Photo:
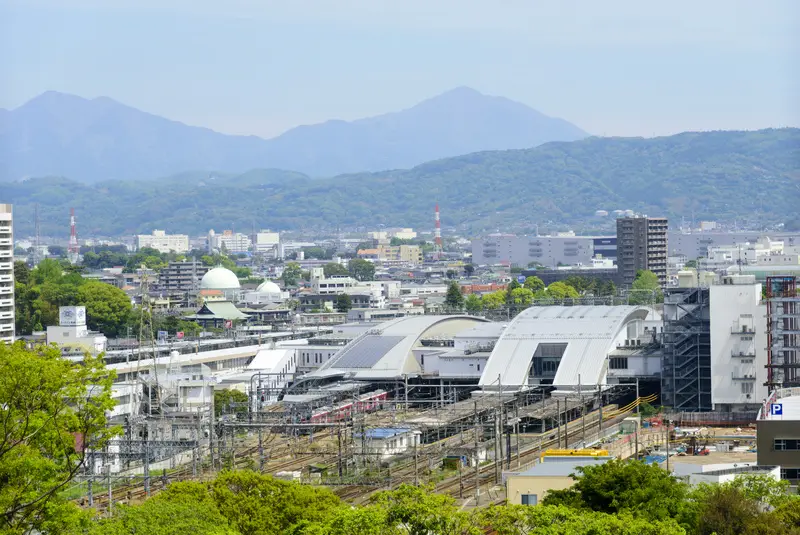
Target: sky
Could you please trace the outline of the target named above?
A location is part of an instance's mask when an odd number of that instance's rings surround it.
[[[333,119],[350,120],[408,108],[420,101],[461,85],[520,101],[548,115],[565,118],[594,135],[644,136],[665,135],[690,130],[749,129],[800,125],[800,0],[718,0],[657,2],[618,0],[225,0],[0,0],[0,108],[13,109],[47,89],[88,97],[107,96],[144,111],[226,133],[272,137],[295,126]]]

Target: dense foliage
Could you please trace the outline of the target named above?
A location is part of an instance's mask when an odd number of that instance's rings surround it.
[[[41,347],[33,351],[27,350],[22,342],[11,345],[0,343],[0,512],[0,533],[19,534],[39,531],[43,533],[61,533],[61,526],[81,524],[81,516],[75,506],[60,499],[58,494],[87,463],[87,449],[102,449],[117,430],[106,425],[106,413],[114,404],[111,394],[112,374],[104,369],[102,359],[87,356],[82,364],[73,363],[61,357],[59,350],[53,347]]]
[[[787,128],[744,132],[685,133],[661,138],[592,138],[569,143],[549,143],[532,149],[482,152],[429,162],[410,169],[348,175],[316,180],[297,174],[260,169],[239,175],[221,175],[212,182],[205,173],[185,173],[157,181],[159,186],[145,180],[106,182],[89,186],[66,178],[34,178],[2,185],[8,198],[14,198],[18,234],[33,234],[34,204],[39,203],[42,232],[53,235],[63,233],[64,217],[74,205],[80,215],[81,228],[88,234],[115,235],[148,232],[154,227],[186,232],[207,232],[209,228],[249,227],[254,220],[269,228],[353,227],[362,225],[429,226],[434,199],[439,199],[444,226],[465,226],[477,230],[513,224],[538,224],[556,221],[575,225],[599,223],[594,217],[595,210],[629,209],[676,218],[702,214],[703,218],[757,224],[794,222],[797,195],[771,195],[767,201],[768,192],[797,192],[797,163],[800,159],[800,130]]]
[[[377,492],[365,506],[351,507],[326,489],[285,482],[252,472],[224,472],[210,483],[177,483],[142,505],[119,507],[112,518],[100,520],[91,533],[133,534],[145,531],[157,535],[189,532],[252,535],[480,535],[488,533],[503,535],[731,535],[797,535],[800,531],[800,503],[797,496],[787,494],[788,485],[762,476],[744,476],[724,485],[704,485],[692,488],[656,466],[637,462],[614,461],[603,466],[586,468],[575,475],[577,482],[571,489],[550,492],[541,506],[495,505],[473,509],[460,509],[453,498],[432,492],[432,488],[402,485],[395,490]]]

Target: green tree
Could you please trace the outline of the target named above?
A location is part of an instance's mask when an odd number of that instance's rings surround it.
[[[0,344],[0,432],[0,506],[0,533],[61,532],[54,527],[66,518],[74,520],[79,516],[71,504],[64,503],[59,494],[86,465],[88,450],[102,450],[108,440],[118,432],[117,428],[107,426],[106,413],[115,406],[110,391],[115,374],[104,369],[102,358],[87,355],[81,364],[73,363],[63,358],[57,348],[44,346],[28,351],[22,342],[11,345]],[[75,442],[80,437],[81,447]]]
[[[460,285],[455,281],[451,281],[449,284],[445,299],[446,306],[452,310],[462,310],[464,303],[464,297],[461,291]]]
[[[580,297],[578,292],[572,287],[561,281],[557,281],[548,286],[545,293],[545,297],[551,299],[560,300]]]
[[[473,264],[465,264],[463,270],[464,268],[464,272],[467,277],[471,277],[473,274],[475,270],[475,268]]]
[[[527,289],[534,293],[540,292],[545,289],[545,285],[541,278],[534,276],[527,276],[523,285]]]
[[[324,523],[342,504],[338,497],[326,488],[315,487],[277,480],[270,476],[248,471],[222,472],[208,487],[210,493],[219,510],[229,523],[243,535],[270,535],[290,532],[292,528],[304,523]]]
[[[58,261],[51,259],[43,259],[31,272],[31,282],[38,285],[48,282],[56,282],[63,276],[63,269],[61,265]]]
[[[336,276],[349,276],[348,268],[338,263],[332,262],[324,265],[323,267],[324,277],[328,278]]]
[[[697,269],[698,265],[696,260],[689,260],[684,264],[684,268],[687,269],[692,268]]]
[[[249,399],[247,394],[234,388],[214,390],[214,411],[216,416],[220,416],[224,414],[246,415],[249,411],[247,406]]]
[[[663,295],[658,278],[652,271],[646,270],[639,270],[634,281],[631,285],[629,297],[629,303],[637,305],[658,303],[663,301]]]
[[[511,302],[516,306],[520,307],[525,307],[530,306],[533,301],[534,293],[530,289],[523,287],[517,288],[511,291]]]
[[[161,535],[183,535],[187,534],[206,535],[238,535],[239,533],[220,512],[212,497],[203,483],[187,482],[173,483],[163,492],[154,496],[138,506],[119,506],[115,509],[113,517],[109,519],[99,519],[92,527],[88,535],[123,535],[136,534]]]
[[[670,473],[655,465],[634,461],[611,460],[603,465],[579,467],[575,476],[576,482],[570,489],[550,491],[542,503],[549,505],[565,504],[569,506],[579,505],[594,511],[612,514],[628,512],[643,516],[652,520],[662,520],[676,517],[688,493],[688,486],[674,478]]]
[[[374,279],[375,269],[375,265],[367,260],[355,258],[349,261],[348,264],[348,269],[351,276],[359,281],[369,281]]]
[[[466,311],[470,314],[477,314],[481,312],[483,308],[482,300],[479,296],[473,293],[468,295],[465,300],[464,304]]]
[[[285,265],[281,278],[285,286],[296,286],[302,275],[302,270],[299,264],[295,262],[290,262]]]
[[[30,280],[31,271],[25,262],[19,261],[15,261],[13,269],[14,269],[14,279],[16,283],[24,284],[28,284]]]
[[[102,332],[108,336],[118,336],[127,325],[132,308],[130,298],[120,289],[105,283],[97,281],[88,281],[79,287],[77,293],[77,302],[86,307],[87,323],[90,328]]]
[[[506,303],[507,291],[503,290],[499,290],[494,292],[482,295],[482,303],[484,308],[488,310],[495,310],[503,307]]]
[[[352,300],[349,294],[342,293],[337,296],[335,303],[335,308],[337,312],[343,313],[347,313],[352,307]]]
[[[477,523],[473,523],[469,515],[456,507],[454,499],[448,496],[434,493],[432,487],[420,487],[403,484],[395,490],[379,492],[371,498],[371,504],[376,508],[385,512],[388,525],[396,527],[400,533],[412,535],[449,534],[455,535],[480,534]]]

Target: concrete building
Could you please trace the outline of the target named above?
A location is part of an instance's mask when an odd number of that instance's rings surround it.
[[[629,287],[633,282],[638,270],[649,270],[657,275],[663,287],[667,282],[667,232],[668,222],[666,218],[652,218],[645,216],[617,218],[617,263],[619,275],[619,281],[622,286]]]
[[[604,256],[611,256],[616,249],[612,241],[615,237],[602,237],[576,236],[570,233],[566,235],[550,236],[519,236],[508,234],[493,234],[472,241],[472,263],[476,265],[506,264],[524,268],[533,263],[555,268],[559,265],[589,264],[596,253],[594,248],[596,243]]]
[[[59,310],[59,326],[47,326],[47,343],[57,345],[65,357],[76,360],[82,360],[85,353],[97,355],[105,351],[107,344],[107,338],[101,333],[88,330],[85,306],[61,306]]]
[[[136,246],[138,250],[146,247],[155,249],[162,253],[167,253],[171,252],[180,253],[186,253],[189,249],[189,239],[187,235],[178,234],[174,235],[168,235],[164,230],[154,230],[151,235],[136,235]]]
[[[714,410],[725,412],[744,410],[757,410],[768,394],[767,385],[766,354],[767,338],[766,307],[761,298],[761,284],[755,282],[755,277],[747,275],[722,276],[720,283],[710,286],[711,402]]]
[[[768,333],[767,338],[767,382],[772,388],[800,386],[800,295],[797,290],[797,277],[788,275],[768,277],[766,281],[766,303],[767,311],[766,320]]]
[[[423,264],[423,256],[422,251],[419,245],[401,245],[395,246],[380,244],[375,248],[359,250],[357,254],[359,258],[372,260],[384,263],[392,263],[418,265]]]
[[[689,232],[681,230],[668,231],[668,244],[669,254],[674,256],[683,255],[690,259],[703,258],[707,256],[709,247],[745,245],[758,242],[764,235],[761,231],[701,232]],[[770,232],[769,236],[772,240],[784,242],[784,248],[800,246],[800,232]]]
[[[570,487],[576,482],[570,475],[577,472],[577,468],[581,467],[601,465],[608,461],[611,457],[567,457],[562,459],[553,458],[536,464],[524,472],[508,474],[506,478],[506,489],[507,503],[515,505],[536,505],[542,501],[548,492],[555,490],[562,490]]]
[[[12,343],[14,341],[15,329],[14,278],[14,269],[13,213],[12,204],[0,204],[0,342]]]
[[[261,230],[255,234],[255,241],[253,245],[254,252],[264,254],[274,253],[279,247],[280,241],[280,234],[277,232],[272,232],[268,230]]]
[[[172,293],[170,292],[184,293],[198,290],[203,276],[208,272],[209,268],[200,262],[185,260],[170,262],[158,275],[158,282],[153,288],[158,291]]]
[[[371,428],[362,433],[355,433],[353,437],[357,453],[375,459],[385,459],[395,455],[404,453],[413,449],[416,441],[418,444],[420,432],[409,428],[403,428],[392,427],[388,428]]]
[[[789,480],[794,485],[800,484],[800,387],[776,389],[764,404],[757,421],[757,456],[758,464],[764,466],[781,466],[781,478]]]
[[[245,253],[250,251],[252,247],[252,240],[248,235],[234,232],[230,230],[226,230],[221,234],[216,234],[212,229],[208,235],[209,249],[215,251],[220,251],[224,250],[230,253]]]

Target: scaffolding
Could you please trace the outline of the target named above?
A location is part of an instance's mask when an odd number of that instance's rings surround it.
[[[703,412],[712,410],[711,395],[710,309],[708,288],[676,288],[667,290],[664,303],[663,351],[662,364],[662,403],[680,412]]]
[[[778,388],[787,388],[800,386],[800,336],[800,296],[798,296],[796,277],[792,276],[774,276],[766,278],[767,329],[767,386],[772,390]]]

